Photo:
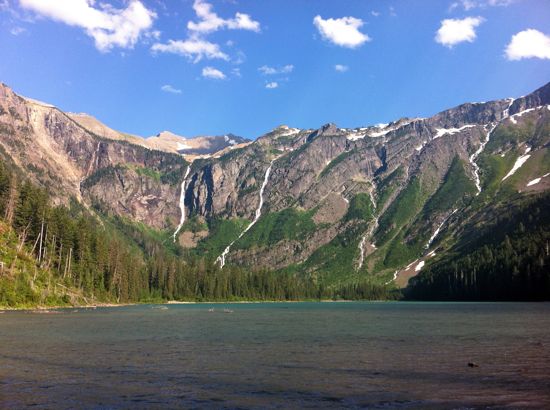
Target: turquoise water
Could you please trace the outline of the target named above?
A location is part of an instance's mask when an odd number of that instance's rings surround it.
[[[199,408],[397,408],[420,409],[499,408],[550,408],[550,304],[508,303],[309,303],[168,305],[166,309],[150,305],[110,308],[63,310],[57,314],[38,314],[27,312],[7,312],[0,315],[0,408],[100,409]],[[469,362],[475,362],[479,367],[468,367]]]

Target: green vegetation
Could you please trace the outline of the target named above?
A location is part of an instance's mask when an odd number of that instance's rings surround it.
[[[400,166],[391,173],[385,179],[381,180],[378,186],[379,195],[378,197],[377,208],[383,207],[396,189],[399,181],[404,175],[403,168]]]
[[[50,206],[47,192],[21,179],[0,161],[0,306],[31,307],[38,305],[65,305],[116,302],[159,301],[173,299],[194,301],[219,300],[231,301],[242,300],[309,300],[321,298],[353,298],[381,298],[384,294],[380,287],[366,285],[342,288],[327,288],[309,278],[295,274],[227,266],[222,270],[211,260],[211,256],[216,255],[245,228],[249,221],[242,219],[210,221],[209,226],[212,235],[193,252],[185,252],[172,242],[170,232],[156,230],[120,217],[106,216],[99,219],[73,201],[70,208]],[[204,228],[199,221],[190,219],[189,223],[197,229]],[[287,221],[297,221],[291,217]]]
[[[250,222],[249,220],[242,218],[234,218],[232,219],[212,219],[208,222],[209,236],[200,242],[195,250],[198,255],[205,255],[213,259],[220,255],[229,244],[237,239],[241,232],[247,227]]]
[[[316,226],[312,219],[315,210],[306,211],[302,211],[295,208],[288,208],[279,212],[275,212],[264,214],[252,228],[240,240],[235,243],[235,248],[246,249],[253,247],[262,247],[272,245],[282,240],[300,240],[307,239],[309,235],[315,231]]]
[[[416,241],[413,243],[406,243],[404,233],[402,230],[398,235],[389,242],[383,262],[383,263],[376,267],[380,270],[390,268],[394,269],[403,267],[408,262],[418,257],[422,250],[422,245],[420,241]]]
[[[425,218],[442,211],[444,212],[464,203],[465,199],[473,196],[476,191],[475,183],[469,178],[465,171],[464,164],[458,157],[455,157],[446,175],[443,183],[433,196],[429,199],[424,208],[423,213]]]
[[[426,194],[423,190],[419,178],[414,178],[398,196],[379,220],[379,227],[376,234],[377,243],[381,245],[385,243],[395,235],[401,227],[410,221],[420,210],[426,199]]]
[[[350,201],[349,207],[344,219],[344,220],[348,221],[353,219],[357,219],[361,220],[368,221],[372,219],[374,215],[374,209],[370,197],[368,193],[359,193],[353,197]]]
[[[428,300],[434,299],[441,300],[548,300],[550,296],[550,255],[548,251],[550,244],[550,194],[546,193],[529,199],[519,198],[513,202],[485,212],[491,212],[485,216],[483,224],[471,224],[465,228],[465,233],[451,250],[426,267],[419,276],[412,279],[406,295],[408,298]]]
[[[161,179],[161,174],[159,171],[146,167],[139,167],[137,166],[133,168],[139,176],[145,176],[150,178],[156,181],[160,181]]]
[[[303,265],[302,269],[309,271],[315,272],[318,277],[320,277],[322,282],[332,284],[336,283],[344,278],[349,278],[355,271],[355,264],[357,260],[358,250],[358,246],[360,239],[361,228],[364,228],[364,223],[359,225],[350,227],[343,232],[339,234],[327,244],[320,247],[311,255]]]

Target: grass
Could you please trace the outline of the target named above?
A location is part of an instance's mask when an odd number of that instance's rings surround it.
[[[245,235],[235,244],[236,248],[245,249],[256,247],[262,247],[272,245],[283,240],[298,240],[307,239],[308,236],[315,231],[316,226],[312,219],[315,210],[304,211],[293,208],[287,208],[279,212],[274,212],[263,215],[247,234]]]
[[[55,279],[51,271],[39,267],[35,259],[31,254],[29,249],[25,246],[18,252],[18,238],[16,232],[4,223],[0,221],[0,275],[0,308],[30,308],[38,306],[70,306],[78,292],[70,289],[68,284],[59,283],[59,278]]]
[[[444,179],[443,183],[432,197],[428,201],[425,206],[423,212],[425,219],[438,212],[446,211],[456,206],[456,204],[461,202],[467,197],[474,195],[476,191],[475,184],[465,171],[464,162],[457,157],[455,157]]]
[[[344,218],[347,221],[351,220],[356,219],[367,221],[372,220],[374,213],[374,209],[370,197],[368,193],[359,193],[353,197],[350,201],[349,207],[347,212]]]
[[[359,251],[358,247],[360,240],[360,234],[364,229],[364,224],[351,226],[341,233],[328,243],[318,248],[307,260],[300,269],[315,272],[320,278],[324,284],[333,284],[346,279],[355,274],[355,263],[357,259]]]
[[[210,233],[208,237],[199,242],[195,250],[198,255],[207,256],[215,258],[221,254],[225,248],[233,241],[237,239],[241,232],[247,227],[250,222],[248,219],[240,218],[235,218],[231,219],[213,219],[208,222],[208,225]]]
[[[378,197],[377,208],[382,208],[393,193],[397,187],[397,181],[405,174],[401,166],[397,168],[384,179],[380,183],[378,187],[379,194]]]

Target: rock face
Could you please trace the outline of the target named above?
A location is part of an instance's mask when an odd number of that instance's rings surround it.
[[[20,97],[5,85],[0,85],[0,139],[1,153],[4,160],[11,161],[37,183],[50,190],[57,203],[68,203],[73,196],[88,206],[95,202],[100,202],[104,210],[128,216],[157,228],[170,227],[179,215],[176,192],[180,177],[186,164],[181,156],[151,150],[124,140],[109,139],[91,133],[55,107]]]
[[[329,123],[316,130],[279,127],[252,142],[230,135],[207,139],[186,139],[166,132],[141,142],[88,120],[87,125],[53,107],[19,97],[6,86],[0,86],[0,154],[38,182],[52,190],[60,203],[70,196],[104,211],[127,216],[156,228],[175,229],[180,213],[178,206],[182,179],[187,165],[182,154],[193,160],[183,195],[187,219],[194,217],[207,222],[212,229],[208,237],[205,230],[198,236],[185,227],[181,234],[192,239],[179,241],[186,246],[200,246],[217,234],[214,254],[237,239],[238,232],[227,234],[214,229],[219,221],[251,220],[260,212],[258,223],[235,243],[227,257],[229,263],[276,268],[291,268],[312,275],[377,274],[389,276],[442,243],[446,233],[471,216],[471,210],[511,190],[529,195],[548,184],[526,189],[526,183],[550,171],[548,162],[550,84],[522,98],[461,105],[427,118],[403,118],[393,123],[345,130]],[[530,158],[514,177],[502,180],[503,172],[509,172],[520,155],[528,149]],[[268,179],[264,181],[270,163],[272,167]]]

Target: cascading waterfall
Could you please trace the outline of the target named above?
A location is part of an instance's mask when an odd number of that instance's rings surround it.
[[[429,249],[429,248],[439,233],[441,229],[452,215],[457,212],[458,209],[455,209],[448,217],[444,219],[434,232],[425,246],[425,249]]]
[[[186,181],[189,175],[191,168],[191,164],[187,167],[181,186],[179,202],[179,206],[181,214],[179,224],[173,235],[173,240],[175,244],[177,239],[177,235],[183,226],[185,222],[186,215],[185,210],[185,191]]]
[[[259,195],[260,201],[258,207],[255,212],[255,216],[253,220],[241,233],[238,238],[233,241],[226,247],[222,253],[216,260],[220,265],[221,268],[223,268],[225,264],[225,259],[229,252],[233,244],[239,239],[248,231],[254,226],[261,216],[261,212],[263,205],[264,201],[263,196],[266,186],[268,182],[272,167],[273,163],[278,158],[274,158],[271,162],[269,166],[266,171]]]
[[[372,225],[368,231],[362,238],[358,246],[360,253],[359,262],[358,260],[357,270],[360,270],[362,267],[364,262],[365,248],[366,241],[369,236],[371,236],[378,225],[378,217],[375,217],[374,221]],[[374,209],[376,209],[376,203],[373,196],[372,191],[369,191],[369,196]],[[374,244],[371,245],[374,246]]]
[[[481,193],[481,185],[479,173],[480,168],[475,161],[482,152],[489,141],[492,133],[500,123],[504,120],[509,117],[509,110],[515,99],[510,98],[508,107],[503,111],[503,115],[502,119],[493,125],[488,132],[485,140],[480,146],[469,158],[469,160],[474,170],[474,181],[478,192],[477,192],[476,196]]]
[[[94,165],[95,165],[97,169],[99,165],[99,153],[101,146],[101,142],[98,142],[96,148],[92,157],[90,161],[86,175],[86,176],[90,176],[91,174],[94,170]]]

